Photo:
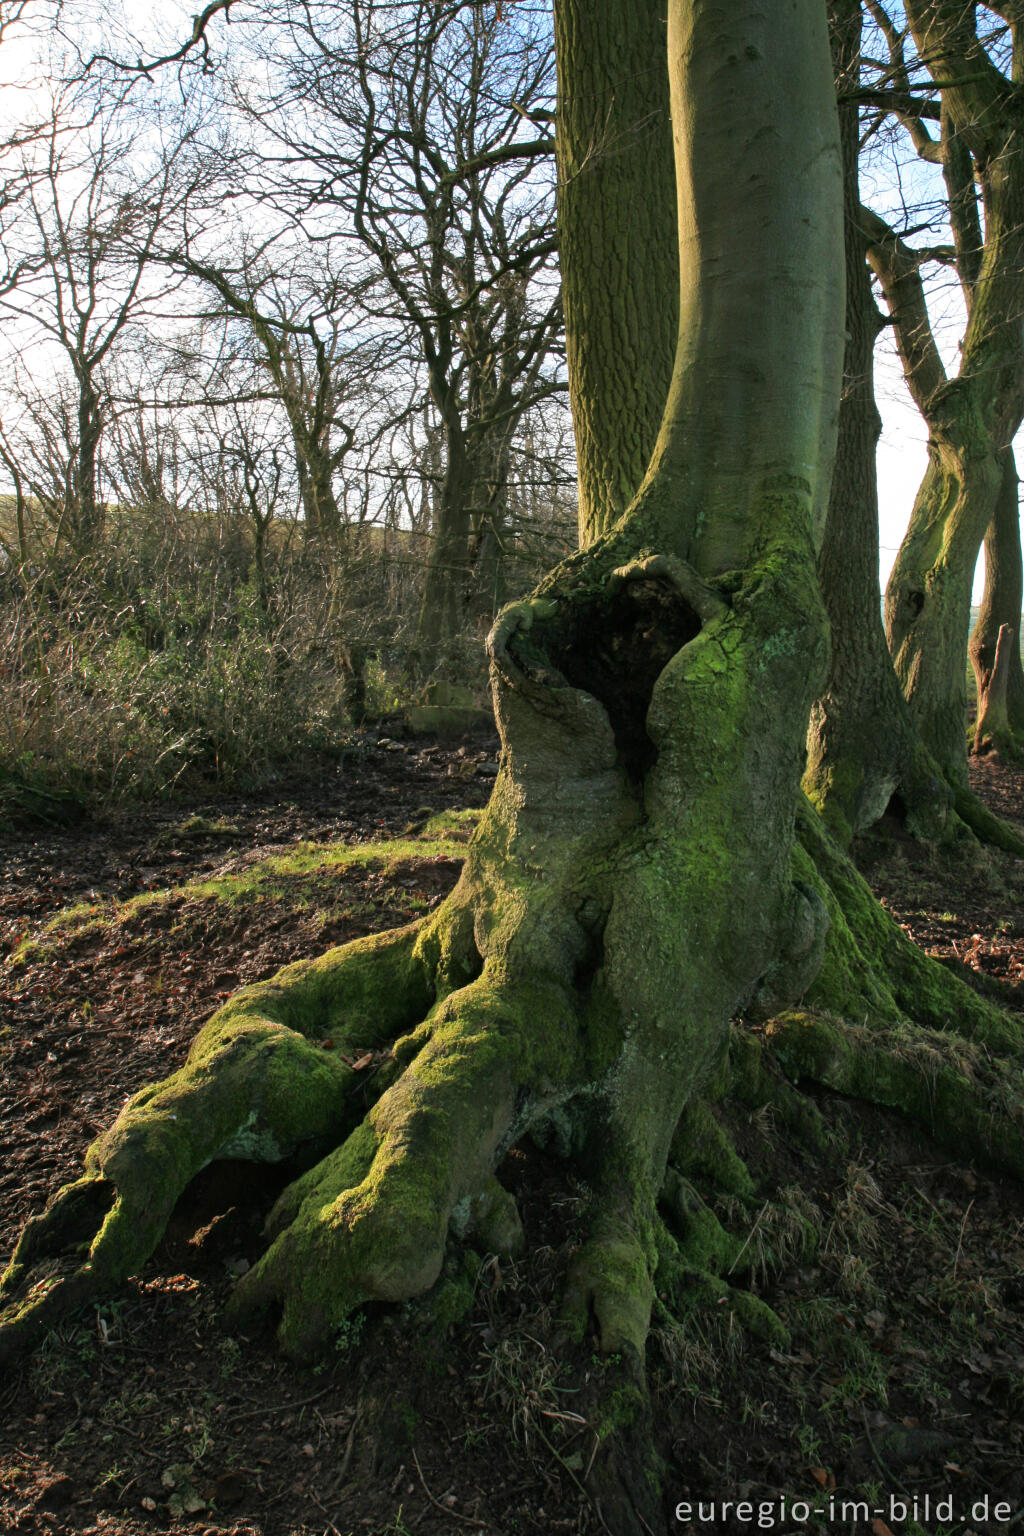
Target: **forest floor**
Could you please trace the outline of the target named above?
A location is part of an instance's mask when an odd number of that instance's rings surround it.
[[[357,1319],[313,1371],[288,1365],[265,1339],[230,1337],[217,1323],[224,1296],[259,1251],[259,1223],[276,1191],[273,1175],[235,1164],[195,1181],[158,1253],[122,1293],[54,1332],[33,1358],[0,1380],[0,1536],[185,1536],[418,1536],[608,1531],[583,1488],[595,1433],[572,1405],[581,1375],[603,1369],[596,1354],[569,1369],[553,1348],[552,1302],[580,1228],[585,1193],[565,1167],[524,1145],[500,1172],[519,1200],[530,1245],[521,1262],[477,1261],[473,1311],[445,1335],[429,1304]],[[808,1529],[851,1533],[911,1529],[933,1533],[1006,1533],[1024,1517],[1024,1190],[959,1162],[890,1115],[823,1093],[816,1100],[840,1150],[825,1164],[791,1143],[766,1112],[735,1130],[765,1192],[818,1240],[751,1282],[791,1330],[785,1349],[745,1337],[726,1308],[694,1312],[683,1326],[653,1331],[650,1358],[660,1448],[667,1466],[664,1532],[698,1533]],[[424,826],[436,812],[485,804],[495,769],[494,739],[444,745],[375,736],[329,776],[258,797],[125,810],[69,828],[0,835],[0,1266],[26,1218],[78,1170],[85,1147],[135,1089],[179,1065],[201,1021],[236,987],[360,933],[407,922],[440,900],[458,876],[461,829]],[[894,836],[861,850],[869,879],[898,921],[926,948],[981,975],[1024,985],[1024,862],[1001,855],[928,862]],[[995,811],[1021,824],[1024,774],[988,759],[975,767],[975,786]]]

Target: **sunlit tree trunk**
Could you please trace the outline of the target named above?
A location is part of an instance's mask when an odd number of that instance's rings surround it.
[[[992,679],[1000,633],[1005,625],[1012,633],[1013,642],[1008,645],[1005,661],[1005,731],[1024,740],[1024,673],[1020,657],[1022,596],[1024,592],[1022,573],[1018,477],[1012,448],[1004,456],[1002,480],[995,513],[984,538],[985,580],[983,598],[969,645],[969,653],[975,677],[979,716],[983,716]],[[998,734],[992,735],[991,726],[986,740],[990,746],[1000,746]],[[986,743],[975,733],[975,750]]]

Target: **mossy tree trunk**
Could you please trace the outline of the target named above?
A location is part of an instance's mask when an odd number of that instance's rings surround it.
[[[969,383],[963,392],[953,389],[943,402],[934,402],[929,422],[929,466],[913,507],[911,522],[891,574],[886,595],[886,627],[895,666],[922,738],[954,787],[966,784],[966,738],[967,716],[966,648],[970,625],[971,592],[978,551],[994,512],[1001,476],[998,455],[968,396],[972,393]]]
[[[1021,552],[1018,477],[1013,451],[1009,448],[1004,455],[1002,480],[995,514],[984,538],[985,584],[981,606],[969,644],[969,653],[974,673],[981,717],[991,686],[1000,634],[1004,626],[1012,632],[1013,642],[1006,647],[1005,716],[1001,732],[988,732],[988,745],[998,748],[1017,736],[1024,743],[1024,671],[1021,664],[1021,614],[1024,583]],[[982,745],[976,732],[975,749]]]
[[[846,344],[836,460],[819,572],[831,633],[831,659],[826,688],[812,710],[804,787],[835,835],[844,844],[877,821],[895,803],[907,825],[920,835],[935,836],[945,824],[950,794],[918,736],[892,665],[881,617],[876,450],[881,424],[874,393],[873,357],[876,338],[884,322],[873,299],[860,211],[858,90],[862,24],[861,0],[830,0],[830,28],[840,104],[839,115],[843,163],[846,278]]]

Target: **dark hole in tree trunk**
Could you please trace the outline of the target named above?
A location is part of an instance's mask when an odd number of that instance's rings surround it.
[[[622,764],[634,782],[641,782],[657,757],[656,749],[646,731],[646,717],[656,681],[671,658],[701,631],[701,620],[668,584],[652,580],[628,582],[597,605],[578,606],[573,627],[561,640],[552,658],[570,684],[595,696],[607,711]]]

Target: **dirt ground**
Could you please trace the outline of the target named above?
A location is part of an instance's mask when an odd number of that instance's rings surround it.
[[[185,1536],[401,1536],[475,1530],[496,1536],[609,1530],[584,1487],[596,1430],[573,1405],[601,1358],[557,1353],[551,1309],[579,1231],[586,1192],[565,1166],[524,1144],[500,1172],[519,1200],[530,1244],[519,1264],[452,1254],[450,1284],[470,1265],[475,1296],[469,1316],[448,1327],[442,1297],[356,1319],[313,1371],[280,1360],[268,1339],[226,1335],[217,1314],[234,1280],[259,1252],[259,1226],[283,1175],[228,1164],[197,1179],[159,1252],[121,1294],[53,1333],[31,1361],[0,1377],[0,1536]],[[891,1116],[819,1094],[836,1155],[815,1162],[766,1113],[732,1129],[773,1205],[775,1260],[747,1280],[790,1329],[785,1348],[745,1335],[728,1308],[697,1310],[680,1326],[658,1321],[649,1344],[658,1446],[666,1466],[665,1532],[825,1531],[1009,1532],[1024,1516],[1024,1192],[1005,1179],[959,1164]],[[256,798],[122,811],[77,827],[0,835],[0,1264],[6,1262],[21,1225],[78,1168],[85,1147],[135,1089],[179,1064],[204,1017],[234,988],[359,933],[408,921],[440,900],[458,876],[457,849],[320,869],[318,848],[416,834],[431,813],[485,803],[495,768],[492,738],[448,746],[372,736],[329,776]],[[929,862],[896,836],[860,850],[870,880],[895,917],[927,949],[978,979],[1024,987],[1024,862],[1000,855]],[[1024,812],[1024,774],[988,759],[976,767],[976,787],[995,810],[1018,823]],[[277,858],[273,880],[259,877],[268,855]]]

